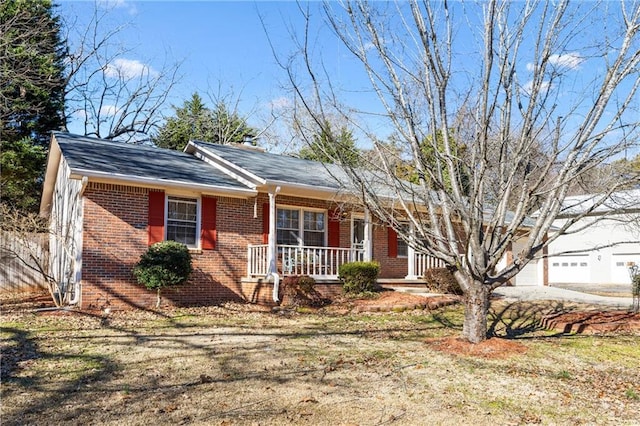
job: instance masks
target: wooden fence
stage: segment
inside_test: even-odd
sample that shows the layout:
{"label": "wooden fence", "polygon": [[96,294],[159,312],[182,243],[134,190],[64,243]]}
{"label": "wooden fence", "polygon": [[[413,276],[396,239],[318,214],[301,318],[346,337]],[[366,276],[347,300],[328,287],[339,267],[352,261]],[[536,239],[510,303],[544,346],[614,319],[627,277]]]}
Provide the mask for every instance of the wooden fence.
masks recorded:
{"label": "wooden fence", "polygon": [[0,291],[12,291],[17,292],[28,291],[46,287],[46,282],[40,271],[38,264],[46,267],[48,263],[48,234],[30,234],[25,237],[14,233],[0,231]]}

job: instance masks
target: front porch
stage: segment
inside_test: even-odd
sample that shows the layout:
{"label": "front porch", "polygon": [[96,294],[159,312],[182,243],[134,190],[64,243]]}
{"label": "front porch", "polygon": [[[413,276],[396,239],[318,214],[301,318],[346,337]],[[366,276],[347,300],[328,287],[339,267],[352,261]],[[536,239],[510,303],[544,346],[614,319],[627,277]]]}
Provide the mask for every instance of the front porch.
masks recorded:
{"label": "front porch", "polygon": [[[268,244],[248,245],[248,253],[247,278],[262,278],[275,271],[282,277],[300,275],[310,276],[317,280],[337,280],[340,266],[345,263],[356,261],[365,261],[367,256],[364,249],[356,248],[322,247],[287,245],[277,245],[274,265],[270,265],[270,252]],[[444,262],[428,255],[409,250],[406,275],[395,278],[401,281],[409,280],[414,281],[422,279],[428,269],[441,268],[445,267]]]}

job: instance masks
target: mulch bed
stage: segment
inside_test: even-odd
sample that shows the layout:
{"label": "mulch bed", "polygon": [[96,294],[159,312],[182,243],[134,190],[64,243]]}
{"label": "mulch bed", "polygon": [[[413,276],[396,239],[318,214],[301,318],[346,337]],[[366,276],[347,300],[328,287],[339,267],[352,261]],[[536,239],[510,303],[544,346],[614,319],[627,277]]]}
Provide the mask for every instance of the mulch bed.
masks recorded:
{"label": "mulch bed", "polygon": [[430,348],[445,353],[452,355],[474,357],[488,359],[502,359],[526,353],[527,347],[523,344],[519,342],[495,337],[476,344],[473,344],[460,338],[454,337],[447,337],[443,338],[430,338],[425,341]]}
{"label": "mulch bed", "polygon": [[460,297],[453,295],[445,295],[429,297],[420,296],[413,294],[394,291],[382,291],[376,298],[366,299],[360,299],[338,298],[330,305],[324,309],[340,313],[388,312],[399,312],[420,309],[418,310],[426,309],[433,310],[445,306],[455,304],[460,302]]}
{"label": "mulch bed", "polygon": [[585,311],[581,312],[573,312],[550,315],[543,318],[542,323],[545,328],[557,330],[564,333],[583,333],[592,334],[610,332],[631,332],[640,330],[640,313],[633,313],[626,311]]}

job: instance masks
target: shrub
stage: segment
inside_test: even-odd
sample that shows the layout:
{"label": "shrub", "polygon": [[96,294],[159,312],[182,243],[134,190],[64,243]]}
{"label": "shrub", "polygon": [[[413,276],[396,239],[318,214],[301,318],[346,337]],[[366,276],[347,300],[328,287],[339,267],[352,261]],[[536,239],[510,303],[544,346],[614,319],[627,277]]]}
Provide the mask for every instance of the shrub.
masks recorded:
{"label": "shrub", "polygon": [[640,296],[640,274],[637,274],[633,276],[632,283],[632,294],[637,297]]}
{"label": "shrub", "polygon": [[160,307],[160,292],[163,287],[174,286],[185,283],[192,271],[192,265],[191,256],[187,247],[183,244],[172,241],[165,241],[154,244],[141,256],[140,260],[133,269],[133,273],[138,283],[143,285],[150,290],[157,289],[157,302],[156,306]]}
{"label": "shrub", "polygon": [[320,293],[315,288],[315,281],[312,277],[306,276],[288,276],[283,279],[282,286],[282,291],[283,295],[281,305],[286,306],[300,307],[309,306],[323,306],[327,301],[321,297]]}
{"label": "shrub", "polygon": [[379,264],[376,262],[350,262],[341,265],[339,268],[339,278],[342,282],[344,292],[348,294],[356,294],[376,291],[377,285],[377,280],[379,272]]}
{"label": "shrub", "polygon": [[436,292],[451,294],[462,295],[462,290],[459,284],[453,275],[452,271],[447,268],[435,268],[426,270],[423,277],[429,287]]}

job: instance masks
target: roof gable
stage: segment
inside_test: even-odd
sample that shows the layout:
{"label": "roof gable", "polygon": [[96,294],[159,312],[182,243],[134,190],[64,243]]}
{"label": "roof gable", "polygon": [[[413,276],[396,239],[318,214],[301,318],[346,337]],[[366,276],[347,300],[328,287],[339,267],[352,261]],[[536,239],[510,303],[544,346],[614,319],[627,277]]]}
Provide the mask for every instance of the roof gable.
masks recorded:
{"label": "roof gable", "polygon": [[256,178],[257,183],[270,184],[281,184],[304,185],[315,188],[320,187],[336,191],[342,188],[347,180],[343,172],[338,166],[284,155],[280,155],[247,148],[216,144],[200,141],[191,141],[192,146],[203,150],[220,160],[227,165],[233,165],[247,176]]}

